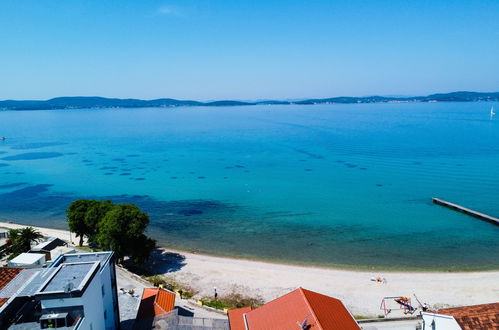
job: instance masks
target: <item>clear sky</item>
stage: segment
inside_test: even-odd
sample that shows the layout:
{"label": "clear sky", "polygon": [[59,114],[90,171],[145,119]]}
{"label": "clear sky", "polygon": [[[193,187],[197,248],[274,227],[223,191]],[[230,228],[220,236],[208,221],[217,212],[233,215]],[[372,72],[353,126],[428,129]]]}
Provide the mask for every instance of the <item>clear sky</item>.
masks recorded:
{"label": "clear sky", "polygon": [[59,96],[94,95],[110,97],[158,98],[163,97],[204,100],[221,99],[286,99],[314,97],[384,95],[414,95],[461,90],[484,91],[499,91],[499,1],[467,0],[344,1],[200,0],[154,1],[150,0],[0,0],[0,99],[43,99]]}

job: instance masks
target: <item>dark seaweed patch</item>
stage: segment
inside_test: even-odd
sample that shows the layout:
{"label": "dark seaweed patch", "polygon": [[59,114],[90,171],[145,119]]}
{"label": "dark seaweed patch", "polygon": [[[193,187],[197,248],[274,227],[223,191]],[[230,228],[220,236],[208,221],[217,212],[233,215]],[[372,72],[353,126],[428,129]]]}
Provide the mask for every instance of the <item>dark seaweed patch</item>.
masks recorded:
{"label": "dark seaweed patch", "polygon": [[23,150],[36,149],[46,147],[64,145],[68,143],[54,142],[48,142],[46,143],[28,143],[16,145],[11,147],[11,149],[16,150]]}
{"label": "dark seaweed patch", "polygon": [[178,213],[178,214],[186,216],[189,216],[203,214],[203,211],[195,209],[187,209],[185,210],[180,210]]}
{"label": "dark seaweed patch", "polygon": [[136,181],[143,181],[146,179],[144,178],[135,178]]}
{"label": "dark seaweed patch", "polygon": [[123,176],[127,176],[131,175],[131,173],[123,172],[125,173],[121,173],[118,175]]}
{"label": "dark seaweed patch", "polygon": [[303,149],[297,149],[293,148],[293,150],[299,153],[305,154],[311,158],[316,159],[324,159],[325,157],[321,155],[313,153]]}
{"label": "dark seaweed patch", "polygon": [[22,160],[32,160],[45,159],[59,157],[63,156],[63,154],[62,153],[54,152],[34,152],[30,153],[24,153],[16,155],[4,157],[3,160],[13,161]]}
{"label": "dark seaweed patch", "polygon": [[10,188],[20,186],[28,184],[25,182],[17,182],[19,183],[15,183],[0,185],[0,189]]}
{"label": "dark seaweed patch", "polygon": [[308,168],[304,170],[308,172],[312,171],[312,169]]}
{"label": "dark seaweed patch", "polygon": [[203,176],[199,176],[196,178],[200,179],[204,179],[207,177]]}
{"label": "dark seaweed patch", "polygon": [[9,164],[1,163],[0,162],[0,167],[4,167],[9,166]]}
{"label": "dark seaweed patch", "polygon": [[4,199],[6,200],[15,198],[19,199],[23,199],[32,198],[36,197],[42,193],[47,192],[49,187],[54,186],[50,184],[39,184],[37,185],[31,186],[19,189],[12,192],[1,194],[0,195],[0,199]]}

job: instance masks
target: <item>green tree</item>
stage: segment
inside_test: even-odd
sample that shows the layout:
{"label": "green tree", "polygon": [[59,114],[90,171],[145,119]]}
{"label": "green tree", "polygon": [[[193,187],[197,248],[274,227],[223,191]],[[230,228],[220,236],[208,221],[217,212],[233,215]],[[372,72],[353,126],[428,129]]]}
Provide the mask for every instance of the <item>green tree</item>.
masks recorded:
{"label": "green tree", "polygon": [[105,217],[106,213],[112,209],[115,205],[111,201],[107,200],[103,201],[90,200],[89,207],[85,214],[84,221],[87,228],[86,236],[87,236],[89,241],[96,244],[96,239],[98,232],[98,227],[101,220]]}
{"label": "green tree", "polygon": [[134,264],[139,265],[145,262],[149,258],[151,253],[154,249],[156,245],[156,241],[150,238],[143,234],[141,234],[138,238],[131,242],[131,259]]}
{"label": "green tree", "polygon": [[31,244],[38,241],[43,238],[43,235],[32,227],[27,227],[20,229],[9,229],[8,251],[10,254],[10,258],[12,258],[23,252],[28,252],[31,248]]}
{"label": "green tree", "polygon": [[98,224],[109,210],[111,209],[114,204],[110,201],[102,201],[85,199],[81,199],[72,202],[66,211],[68,224],[70,231],[74,232],[76,236],[80,238],[79,245],[82,246],[84,237],[85,235],[90,241],[94,241],[97,233]]}
{"label": "green tree", "polygon": [[149,216],[135,205],[131,204],[117,204],[108,211],[104,217],[99,223],[98,228],[98,233],[96,237],[96,241],[99,246],[106,249],[112,249],[115,253],[118,261],[123,261],[124,256],[131,255],[133,263],[141,263],[147,259],[155,245],[154,241],[148,238],[143,234],[149,222]]}

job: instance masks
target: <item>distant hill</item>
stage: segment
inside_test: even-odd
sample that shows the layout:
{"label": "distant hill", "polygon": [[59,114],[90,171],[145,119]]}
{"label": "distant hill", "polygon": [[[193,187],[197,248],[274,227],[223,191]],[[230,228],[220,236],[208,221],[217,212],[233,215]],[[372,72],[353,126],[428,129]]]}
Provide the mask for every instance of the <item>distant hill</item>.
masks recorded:
{"label": "distant hill", "polygon": [[461,92],[456,92],[441,94],[434,94],[426,96],[406,97],[386,97],[380,96],[358,97],[339,97],[320,99],[311,99],[294,102],[296,104],[314,104],[337,103],[369,103],[392,102],[446,102],[450,101],[457,102],[488,101],[499,101],[499,92],[486,93],[459,91]]}
{"label": "distant hill", "polygon": [[426,96],[406,97],[388,97],[380,96],[358,97],[338,97],[318,99],[309,99],[298,101],[288,101],[272,100],[253,102],[246,102],[230,100],[224,100],[207,102],[203,102],[188,100],[180,100],[168,98],[164,98],[152,100],[106,98],[102,97],[60,97],[47,100],[8,100],[0,101],[0,109],[7,110],[27,110],[60,109],[109,108],[133,108],[156,107],[199,106],[239,106],[263,104],[264,105],[284,105],[293,104],[304,105],[308,104],[359,103],[402,102],[450,102],[499,101],[499,92],[486,93],[461,91],[452,93],[434,94]]}

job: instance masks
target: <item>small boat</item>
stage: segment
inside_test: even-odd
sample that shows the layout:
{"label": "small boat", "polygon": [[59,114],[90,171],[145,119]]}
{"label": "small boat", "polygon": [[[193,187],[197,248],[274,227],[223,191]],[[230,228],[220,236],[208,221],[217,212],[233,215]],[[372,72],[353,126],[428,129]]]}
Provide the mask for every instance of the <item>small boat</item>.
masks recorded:
{"label": "small boat", "polygon": [[6,140],[6,137],[2,136],[0,136],[0,140]]}
{"label": "small boat", "polygon": [[494,107],[492,106],[490,110],[490,116],[491,120],[496,113],[494,111]]}

